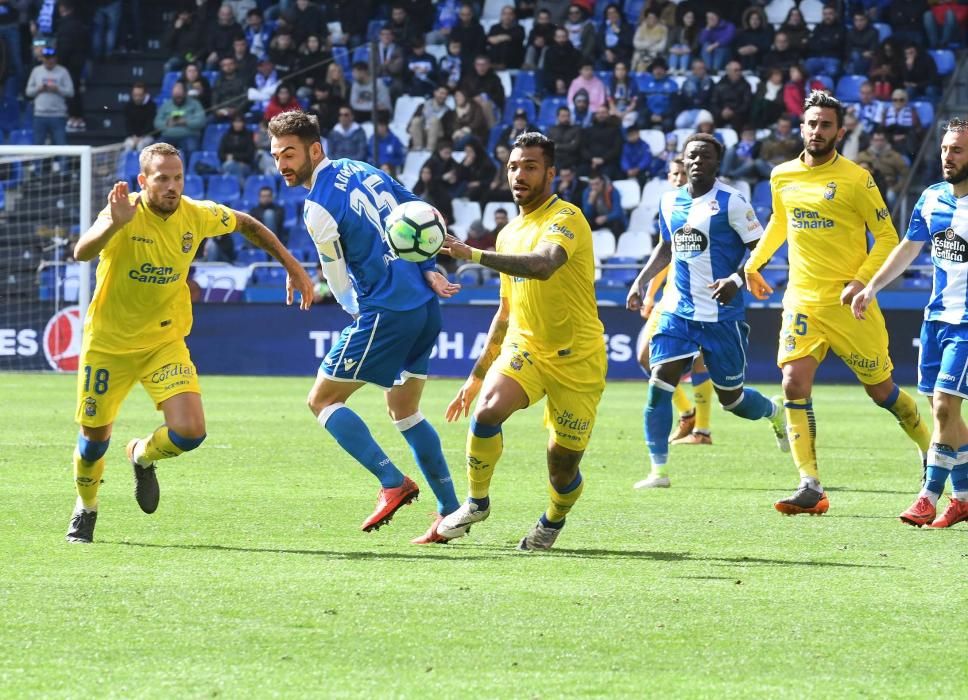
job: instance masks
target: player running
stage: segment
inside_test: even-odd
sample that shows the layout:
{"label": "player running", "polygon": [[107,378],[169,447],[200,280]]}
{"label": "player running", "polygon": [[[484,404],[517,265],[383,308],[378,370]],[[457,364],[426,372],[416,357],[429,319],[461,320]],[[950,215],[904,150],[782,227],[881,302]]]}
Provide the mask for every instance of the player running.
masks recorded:
{"label": "player running", "polygon": [[288,187],[302,186],[310,189],[304,207],[304,221],[318,251],[324,276],[335,298],[353,319],[323,360],[308,399],[309,408],[340,446],[378,479],[381,486],[374,512],[362,522],[361,529],[370,532],[388,523],[398,509],[418,497],[419,487],[392,463],[360,417],[345,404],[353,393],[369,382],[385,390],[388,414],[411,448],[416,461],[437,498],[439,516],[424,535],[411,541],[417,544],[437,543],[436,524],[459,506],[437,432],[420,412],[420,401],[427,375],[429,358],[442,324],[437,296],[450,297],[460,289],[436,271],[433,258],[418,265],[395,257],[385,240],[384,221],[398,203],[419,199],[386,173],[366,163],[347,159],[329,160],[322,149],[317,117],[301,112],[285,112],[270,120],[271,153]]}
{"label": "player running", "polygon": [[517,547],[525,551],[550,549],[559,535],[569,513],[585,486],[578,467],[590,438],[605,381],[607,359],[594,289],[594,260],[590,227],[579,209],[553,195],[555,143],[542,134],[531,132],[518,135],[506,169],[513,196],[521,211],[499,234],[495,251],[480,251],[449,235],[442,250],[454,258],[473,261],[502,273],[499,306],[490,327],[484,351],[446,412],[448,422],[466,416],[479,393],[467,437],[468,500],[439,524],[438,533],[449,540],[460,536],[490,515],[489,487],[494,468],[503,451],[502,424],[514,413],[547,397],[543,420],[550,433],[547,449],[550,505]]}
{"label": "player running", "polygon": [[[695,403],[690,400],[681,383],[677,385],[673,397],[673,404],[680,415],[676,431],[670,437],[670,444],[699,445],[712,445],[710,423],[712,383],[701,354],[693,362],[691,370],[691,381]],[[669,276],[668,266],[650,280],[638,311],[646,321],[638,361],[647,375],[652,372],[649,359],[651,340],[655,333],[661,313],[673,298],[674,276]],[[676,189],[687,183],[685,167],[681,157],[675,157],[669,162],[667,180]],[[659,302],[660,308],[656,309],[655,299],[661,288],[664,294]]]}
{"label": "player running", "polygon": [[671,262],[674,285],[669,305],[661,314],[651,345],[650,361],[653,368],[645,414],[645,435],[652,468],[647,478],[635,484],[635,488],[667,487],[671,484],[667,469],[669,437],[672,424],[672,395],[681,377],[701,351],[722,408],[748,420],[768,419],[781,449],[787,448],[781,406],[754,389],[744,387],[749,328],[746,324],[739,269],[747,248],[753,248],[763,231],[750,205],[740,193],[715,178],[725,148],[708,134],[694,134],[684,141],[683,159],[690,182],[662,196],[659,218],[661,240],[628,292],[627,307],[636,311],[641,304],[643,286]]}
{"label": "player running", "polygon": [[[931,433],[921,419],[914,398],[894,384],[885,323],[875,300],[870,303],[864,323],[854,318],[849,307],[855,295],[869,282],[897,242],[897,234],[871,174],[837,153],[836,144],[844,135],[844,108],[837,98],[816,90],[807,97],[801,129],[805,150],[799,157],[775,167],[771,176],[773,213],[764,235],[744,267],[750,291],[757,299],[767,299],[773,290],[758,272],[789,237],[789,280],[784,299],[777,363],[782,368],[786,415],[793,459],[801,475],[800,485],[791,497],[776,502],[775,508],[786,515],[826,513],[830,504],[820,482],[815,448],[816,430],[811,395],[815,372],[830,349],[851,368],[873,401],[893,414],[923,455],[928,449]],[[868,254],[866,228],[874,235],[874,244]]]}
{"label": "player running", "polygon": [[[934,268],[932,295],[926,307],[920,338],[919,371],[919,391],[929,397],[934,418],[925,482],[915,502],[898,517],[910,525],[943,528],[968,520],[968,429],[961,414],[962,401],[968,396],[968,306],[965,299],[968,286],[968,224],[964,204],[968,189],[968,121],[951,120],[941,143],[941,157],[944,181],[926,188],[915,206],[905,238],[894,250],[866,287],[853,298],[852,309],[856,318],[865,319],[876,294],[901,273],[918,255],[925,241],[930,241]],[[953,493],[946,510],[938,517],[936,507],[950,473]]]}
{"label": "player running", "polygon": [[75,246],[74,257],[81,262],[99,257],[95,289],[85,320],[78,375],[76,420],[81,426],[73,461],[77,501],[66,538],[71,542],[92,543],[98,511],[98,493],[114,421],[125,398],[134,384],[140,381],[166,422],[146,438],[130,440],[125,450],[134,470],[136,499],[142,511],[154,513],[161,497],[154,464],[199,447],[206,435],[199,381],[184,340],[192,328],[192,311],[187,279],[194,256],[206,238],[239,231],[253,244],[268,252],[287,269],[287,304],[292,304],[294,287],[301,293],[300,307],[305,310],[313,303],[313,284],[307,273],[270,230],[251,216],[209,201],[195,201],[183,195],[183,165],[177,148],[165,143],[155,143],[140,152],[138,181],[142,192],[129,195],[127,182],[116,182],[108,197],[108,204]]}

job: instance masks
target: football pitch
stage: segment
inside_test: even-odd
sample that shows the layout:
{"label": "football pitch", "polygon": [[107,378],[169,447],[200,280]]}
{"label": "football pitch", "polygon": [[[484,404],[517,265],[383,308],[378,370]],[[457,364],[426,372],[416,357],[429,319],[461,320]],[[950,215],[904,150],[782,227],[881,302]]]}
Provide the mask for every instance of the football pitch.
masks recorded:
{"label": "football pitch", "polygon": [[[818,456],[832,506],[827,516],[784,518],[771,507],[798,482],[789,455],[778,453],[766,422],[750,423],[713,410],[713,447],[673,447],[671,457],[672,489],[636,493],[630,486],[647,472],[641,421],[646,383],[609,383],[584,463],[585,491],[551,554],[521,554],[513,548],[547,505],[541,406],[516,415],[505,427],[505,452],[493,478],[491,519],[451,546],[418,547],[408,542],[427,528],[435,502],[404,442],[386,416],[381,392],[366,388],[351,400],[389,454],[422,488],[420,501],[399,511],[391,525],[368,535],[357,528],[373,507],[378,484],[314,422],[303,402],[312,378],[202,377],[209,438],[199,450],[158,467],[162,503],[151,517],[137,509],[123,445],[161,422],[139,387],[124,405],[108,455],[94,546],[65,544],[64,536],[74,501],[70,456],[75,441],[73,376],[0,373],[0,473],[4,477],[0,513],[0,697],[135,697],[560,698],[583,697],[914,697],[939,690],[954,698],[968,694],[961,627],[968,526],[933,532],[902,525],[896,518],[918,492],[920,471],[913,448],[886,412],[874,406],[858,386],[817,388]],[[461,498],[466,485],[462,461],[467,422],[446,425],[441,417],[459,382],[433,379],[425,395],[424,411],[438,427]]]}

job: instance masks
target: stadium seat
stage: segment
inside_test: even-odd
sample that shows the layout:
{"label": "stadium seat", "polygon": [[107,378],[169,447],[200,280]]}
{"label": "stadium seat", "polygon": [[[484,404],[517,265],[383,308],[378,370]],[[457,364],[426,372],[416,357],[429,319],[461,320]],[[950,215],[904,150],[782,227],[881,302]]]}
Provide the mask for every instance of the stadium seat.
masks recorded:
{"label": "stadium seat", "polygon": [[[219,172],[221,165],[217,151],[200,150],[192,153],[189,159],[188,173],[199,175],[210,175]],[[203,163],[213,170],[209,172],[205,173],[199,173],[197,167],[199,163]]]}
{"label": "stadium seat", "polygon": [[123,151],[118,160],[117,179],[124,180],[131,182],[134,177],[135,179],[140,171],[139,156],[138,152],[129,150]]}
{"label": "stadium seat", "polygon": [[765,281],[773,288],[775,292],[782,288],[787,282],[789,275],[788,269],[772,269],[769,267],[761,269],[761,273]]}
{"label": "stadium seat", "polygon": [[7,97],[0,101],[0,128],[6,133],[21,127],[21,116],[19,103],[15,98]]}
{"label": "stadium seat", "polygon": [[639,206],[633,209],[629,216],[628,232],[641,232],[651,234],[655,232],[655,218],[658,212],[658,202],[653,203],[646,201],[642,201]]}
{"label": "stadium seat", "polygon": [[855,102],[859,101],[859,88],[862,83],[868,81],[868,77],[864,75],[844,75],[838,80],[835,90],[835,96],[840,100],[846,102]]}
{"label": "stadium seat", "polygon": [[293,202],[289,201],[282,204],[284,212],[283,227],[290,231],[290,241],[293,237],[291,232],[300,226],[302,219],[303,201],[297,202]]}
{"label": "stadium seat", "polygon": [[874,22],[873,26],[878,32],[879,38],[879,42],[882,43],[892,35],[893,31],[891,25],[883,22]]}
{"label": "stadium seat", "polygon": [[[253,202],[258,202],[259,192],[263,187],[269,187],[273,192],[274,197],[278,194],[277,189],[277,181],[275,177],[268,175],[249,175],[246,179],[244,183],[242,195],[243,200]],[[306,189],[293,187],[292,189]]]}
{"label": "stadium seat", "polygon": [[526,111],[528,116],[528,121],[532,123],[535,121],[536,115],[535,103],[531,99],[525,98],[517,98],[507,100],[504,110],[503,118],[503,122],[511,124],[514,114],[517,110],[522,109]]}
{"label": "stadium seat", "polygon": [[777,26],[785,22],[789,10],[796,6],[795,0],[772,0],[764,9],[767,17],[767,21],[771,24]]}
{"label": "stadium seat", "polygon": [[236,260],[236,264],[243,265],[249,265],[255,263],[268,262],[267,254],[263,250],[247,247],[239,251]]}
{"label": "stadium seat", "polygon": [[406,187],[412,189],[419,180],[420,171],[423,165],[432,155],[430,151],[422,150],[411,150],[407,152],[404,165],[399,177],[400,182]]}
{"label": "stadium seat", "polygon": [[610,257],[615,254],[616,246],[616,242],[615,237],[611,230],[605,229],[592,230],[593,253],[596,259],[600,261]]}
{"label": "stadium seat", "polygon": [[772,195],[769,180],[760,180],[754,187],[752,193],[751,204],[755,207],[759,206],[772,207]]}
{"label": "stadium seat", "polygon": [[203,177],[193,174],[185,174],[184,181],[184,187],[183,194],[195,200],[201,200],[205,198],[205,183]]}
{"label": "stadium seat", "polygon": [[220,74],[219,70],[206,70],[202,71],[202,75],[208,80],[210,87],[214,87],[215,84]]}
{"label": "stadium seat", "polygon": [[168,71],[164,75],[160,92],[158,96],[158,103],[160,104],[170,97],[174,83],[178,81],[181,75],[179,71]]}
{"label": "stadium seat", "polygon": [[741,193],[745,197],[747,201],[751,201],[751,188],[749,182],[744,179],[734,179],[732,182],[732,187]]}
{"label": "stadium seat", "polygon": [[819,0],[800,0],[799,9],[803,16],[804,22],[811,25],[818,24],[822,21],[822,11],[824,7],[824,3]]}
{"label": "stadium seat", "polygon": [[512,91],[508,97],[515,98],[528,98],[533,97],[537,88],[536,75],[535,71],[530,71],[521,70],[517,74],[514,80]]}
{"label": "stadium seat", "polygon": [[221,141],[224,135],[229,129],[231,125],[228,123],[211,123],[206,126],[203,135],[201,145],[201,150],[206,151],[218,152]]}
{"label": "stadium seat", "polygon": [[633,27],[638,26],[641,12],[643,7],[645,4],[645,0],[626,0],[624,9],[626,18],[627,20]]}
{"label": "stadium seat", "polygon": [[505,96],[507,97],[512,96],[513,88],[513,78],[511,70],[500,70],[495,72],[501,81]]}
{"label": "stadium seat", "polygon": [[344,75],[348,77],[351,72],[351,64],[349,50],[344,46],[335,46],[332,48],[333,60],[341,66],[344,72]]}
{"label": "stadium seat", "polygon": [[956,64],[954,53],[946,48],[939,50],[930,50],[929,52],[936,64],[939,76],[947,76],[953,72]]}
{"label": "stadium seat", "polygon": [[305,199],[308,193],[307,189],[303,187],[289,187],[284,185],[276,189],[278,192],[278,202],[284,205],[288,203],[297,204],[301,206]]}
{"label": "stadium seat", "polygon": [[767,225],[772,214],[772,204],[764,206],[762,205],[754,205],[754,211],[760,224],[764,227]]}
{"label": "stadium seat", "polygon": [[617,286],[629,286],[637,276],[640,269],[637,258],[614,255],[602,262],[610,267],[603,269],[601,280],[607,283],[613,283]]}
{"label": "stadium seat", "polygon": [[641,139],[648,145],[651,152],[654,156],[662,152],[665,148],[665,135],[661,130],[655,129],[642,129],[639,131]]}
{"label": "stadium seat", "polygon": [[647,203],[657,209],[661,198],[661,195],[667,191],[674,189],[672,185],[664,178],[654,178],[646,183],[642,193],[642,201]]}
{"label": "stadium seat", "polygon": [[363,62],[369,64],[369,45],[365,44],[355,48],[352,55],[352,59],[351,63]]}
{"label": "stadium seat", "polygon": [[653,246],[651,234],[645,231],[635,230],[629,230],[622,234],[618,239],[615,251],[615,255],[628,259],[642,260],[651,254]]}
{"label": "stadium seat", "polygon": [[488,141],[486,147],[488,154],[493,154],[496,146],[504,129],[505,129],[509,126],[503,122],[492,127],[489,132]]}
{"label": "stadium seat", "polygon": [[613,186],[619,194],[622,208],[626,210],[632,210],[639,206],[641,199],[641,188],[637,179],[624,179],[612,181]]}
{"label": "stadium seat", "polygon": [[466,240],[468,227],[473,223],[482,218],[482,212],[480,204],[469,200],[465,198],[456,198],[452,200],[452,205],[454,216],[454,222],[448,227],[450,232],[462,240]]}
{"label": "stadium seat", "polygon": [[7,143],[10,145],[32,145],[34,142],[33,133],[32,129],[24,128],[22,129],[15,129],[9,132]]}
{"label": "stadium seat", "polygon": [[385,24],[385,20],[381,19],[369,19],[367,26],[367,31],[366,40],[369,42],[375,42],[379,40],[379,35],[380,31]]}
{"label": "stadium seat", "polygon": [[605,84],[606,88],[610,90],[612,86],[613,80],[613,72],[608,70],[598,70],[600,71],[595,71],[595,75]]}
{"label": "stadium seat", "polygon": [[917,112],[921,125],[923,129],[929,129],[934,121],[935,113],[933,104],[929,101],[919,100],[911,103],[913,107]]}
{"label": "stadium seat", "polygon": [[481,273],[480,268],[460,269],[457,275],[457,282],[463,287],[475,287],[481,285]]}
{"label": "stadium seat", "polygon": [[496,21],[500,20],[500,14],[502,7],[508,4],[505,0],[485,0],[481,13],[481,20],[492,20]]}
{"label": "stadium seat", "polygon": [[715,130],[715,135],[727,149],[738,143],[738,136],[735,130],[730,127],[723,127]]}
{"label": "stadium seat", "polygon": [[482,222],[486,229],[491,230],[495,227],[495,212],[500,209],[504,209],[507,213],[509,219],[515,217],[518,212],[517,205],[512,202],[490,202],[485,205],[481,218]]}
{"label": "stadium seat", "polygon": [[808,84],[811,82],[819,82],[824,85],[825,88],[830,91],[833,92],[835,88],[834,80],[830,76],[818,74],[810,77]]}
{"label": "stadium seat", "polygon": [[555,125],[557,118],[557,109],[562,106],[567,106],[567,102],[566,98],[560,97],[546,97],[541,102],[539,113],[537,118],[539,127],[549,127]]}
{"label": "stadium seat", "polygon": [[238,179],[234,176],[228,175],[212,175],[207,178],[207,183],[206,195],[208,199],[230,206],[234,206],[240,197],[240,191]]}

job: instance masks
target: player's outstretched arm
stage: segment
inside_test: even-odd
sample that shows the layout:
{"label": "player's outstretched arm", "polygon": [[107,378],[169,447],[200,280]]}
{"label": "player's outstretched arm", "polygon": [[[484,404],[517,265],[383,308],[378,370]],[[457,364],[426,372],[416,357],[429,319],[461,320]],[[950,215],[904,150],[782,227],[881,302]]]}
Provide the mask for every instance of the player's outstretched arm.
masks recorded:
{"label": "player's outstretched arm", "polygon": [[445,411],[445,417],[448,422],[452,422],[468,415],[472,404],[479,392],[488,370],[499,354],[508,329],[509,305],[507,298],[501,296],[498,309],[491,323],[484,348],[471,373]]}
{"label": "player's outstretched arm", "polygon": [[469,246],[450,234],[448,234],[440,251],[458,260],[468,260],[505,274],[516,277],[541,280],[548,280],[555,271],[567,262],[568,256],[564,248],[552,242],[542,242],[529,254],[506,254],[493,251],[483,251]]}
{"label": "player's outstretched arm", "polygon": [[88,261],[97,257],[114,235],[126,225],[134,216],[139,205],[140,198],[133,203],[129,200],[128,182],[118,181],[112,188],[108,196],[108,204],[110,208],[110,219],[100,216],[95,222],[80,238],[75,246],[74,253],[74,258],[79,261]]}
{"label": "player's outstretched arm", "polygon": [[645,285],[649,284],[653,279],[669,266],[672,259],[672,249],[671,244],[663,238],[653,251],[649,259],[632,284],[626,299],[626,307],[630,310],[639,310],[647,296]]}
{"label": "player's outstretched arm", "polygon": [[436,270],[424,270],[423,276],[428,286],[441,298],[451,298],[457,294],[461,288],[460,284],[452,282],[445,276]]}
{"label": "player's outstretched arm", "polygon": [[255,218],[245,212],[233,211],[236,217],[238,229],[247,240],[257,247],[269,253],[272,257],[283,265],[287,272],[287,305],[291,305],[293,301],[293,289],[300,291],[300,309],[307,310],[312,305],[314,297],[314,286],[311,279],[305,269],[289,252],[273,232]]}
{"label": "player's outstretched arm", "polygon": [[879,291],[896,278],[914,261],[923,246],[923,242],[908,239],[904,239],[893,249],[887,259],[868,284],[854,296],[851,305],[854,316],[859,319],[864,319],[864,313]]}

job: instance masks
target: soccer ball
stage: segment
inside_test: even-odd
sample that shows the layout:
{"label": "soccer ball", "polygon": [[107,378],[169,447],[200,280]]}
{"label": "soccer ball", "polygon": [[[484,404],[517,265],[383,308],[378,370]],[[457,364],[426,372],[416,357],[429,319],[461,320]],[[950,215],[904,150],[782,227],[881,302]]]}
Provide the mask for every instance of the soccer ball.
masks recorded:
{"label": "soccer ball", "polygon": [[389,245],[399,258],[413,262],[421,262],[434,256],[442,246],[446,232],[446,226],[442,216],[433,206],[421,201],[410,201],[397,206],[386,219],[385,225],[386,237]]}

